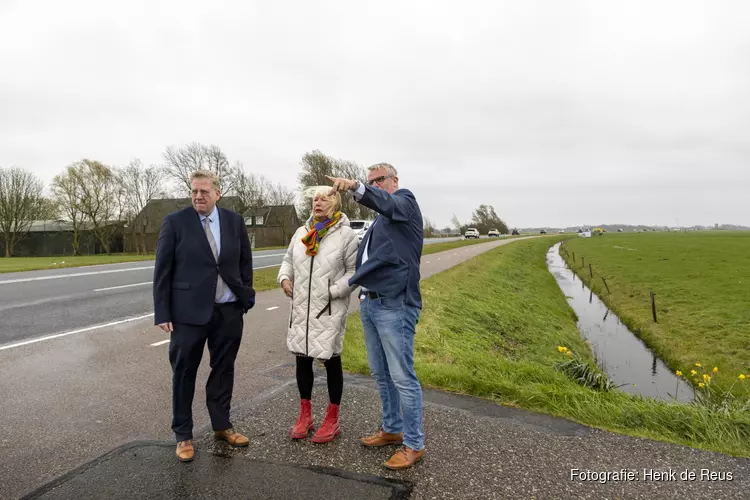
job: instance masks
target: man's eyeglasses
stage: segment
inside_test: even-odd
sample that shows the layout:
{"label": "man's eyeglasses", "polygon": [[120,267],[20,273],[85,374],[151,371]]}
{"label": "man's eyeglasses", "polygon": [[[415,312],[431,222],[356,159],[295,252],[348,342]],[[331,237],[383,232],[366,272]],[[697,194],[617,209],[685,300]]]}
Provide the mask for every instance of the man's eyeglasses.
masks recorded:
{"label": "man's eyeglasses", "polygon": [[375,184],[380,184],[389,178],[390,178],[394,177],[390,175],[384,175],[386,176],[381,176],[367,181],[368,185],[372,186]]}

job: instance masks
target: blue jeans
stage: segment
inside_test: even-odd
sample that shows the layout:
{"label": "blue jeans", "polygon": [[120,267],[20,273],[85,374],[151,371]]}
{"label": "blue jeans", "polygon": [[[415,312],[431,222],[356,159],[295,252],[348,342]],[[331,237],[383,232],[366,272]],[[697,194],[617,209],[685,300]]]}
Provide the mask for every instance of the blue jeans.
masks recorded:
{"label": "blue jeans", "polygon": [[404,304],[403,297],[398,299],[384,298],[371,299],[366,297],[360,304],[360,311],[371,374],[377,383],[382,403],[383,422],[382,429],[389,433],[404,433],[403,444],[417,451],[424,449],[424,436],[422,426],[422,390],[414,369],[414,342],[415,328],[420,312],[418,308]]}

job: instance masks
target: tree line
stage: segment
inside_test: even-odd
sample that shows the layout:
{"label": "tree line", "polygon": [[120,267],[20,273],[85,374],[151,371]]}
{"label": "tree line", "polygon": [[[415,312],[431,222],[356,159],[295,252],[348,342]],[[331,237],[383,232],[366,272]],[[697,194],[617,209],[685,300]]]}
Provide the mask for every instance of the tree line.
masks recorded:
{"label": "tree line", "polygon": [[[144,165],[138,158],[123,166],[116,166],[90,159],[83,159],[66,166],[47,186],[33,173],[18,167],[0,167],[0,233],[7,258],[12,255],[14,247],[28,232],[33,222],[40,220],[63,220],[69,222],[74,255],[79,255],[80,235],[83,230],[90,230],[105,252],[109,254],[113,234],[123,225],[135,236],[145,232],[147,221],[137,218],[151,200],[172,197],[182,198],[190,196],[190,173],[200,169],[215,173],[219,178],[223,196],[236,196],[244,209],[276,205],[295,205],[300,219],[305,220],[310,216],[312,187],[331,185],[327,176],[366,180],[367,170],[355,162],[326,155],[317,149],[306,153],[301,158],[296,188],[292,189],[280,183],[273,183],[262,175],[247,171],[240,162],[231,162],[219,146],[194,142],[181,147],[168,146],[162,155],[163,163],[159,165]],[[507,227],[491,207],[482,204],[474,213],[471,224],[483,232],[494,227],[507,234]],[[375,214],[346,195],[342,200],[342,211],[351,219],[372,219]],[[437,230],[426,216],[424,222],[426,237],[435,234]],[[468,225],[459,223],[454,215],[454,225],[462,233]]]}

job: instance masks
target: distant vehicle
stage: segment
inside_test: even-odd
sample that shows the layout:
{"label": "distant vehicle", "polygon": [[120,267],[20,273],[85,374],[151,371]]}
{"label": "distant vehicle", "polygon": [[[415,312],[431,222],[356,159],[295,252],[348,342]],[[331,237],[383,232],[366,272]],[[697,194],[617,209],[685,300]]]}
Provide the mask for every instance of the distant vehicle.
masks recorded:
{"label": "distant vehicle", "polygon": [[474,238],[479,239],[480,235],[479,231],[475,228],[467,228],[466,233],[465,231],[464,237],[465,239]]}
{"label": "distant vehicle", "polygon": [[488,233],[488,237],[498,237],[500,236],[500,232],[496,229],[490,229]]}
{"label": "distant vehicle", "polygon": [[547,234],[546,230],[542,229],[540,232],[540,234]]}
{"label": "distant vehicle", "polygon": [[520,235],[519,231],[517,229],[513,229],[512,231],[512,235]]}
{"label": "distant vehicle", "polygon": [[561,229],[561,230],[558,231],[559,234],[564,234],[565,231]]}
{"label": "distant vehicle", "polygon": [[361,243],[363,238],[373,221],[371,220],[350,220],[350,226],[354,231],[357,236],[360,243]]}
{"label": "distant vehicle", "polygon": [[620,228],[616,231],[619,232],[624,232],[622,228]]}

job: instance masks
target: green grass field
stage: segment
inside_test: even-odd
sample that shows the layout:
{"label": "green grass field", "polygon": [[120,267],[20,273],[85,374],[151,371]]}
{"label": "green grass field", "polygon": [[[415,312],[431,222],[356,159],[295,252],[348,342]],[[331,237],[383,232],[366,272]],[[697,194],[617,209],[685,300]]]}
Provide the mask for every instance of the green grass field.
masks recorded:
{"label": "green grass field", "polygon": [[[415,366],[421,381],[426,386],[493,399],[501,403],[568,418],[595,427],[744,456],[750,456],[750,417],[747,412],[716,412],[706,407],[648,400],[617,391],[599,391],[582,386],[555,368],[555,363],[569,359],[557,349],[565,345],[593,367],[593,356],[576,328],[576,317],[546,266],[545,253],[551,245],[562,238],[556,236],[516,242],[490,251],[422,282],[424,307],[415,337]],[[346,370],[365,374],[369,372],[359,315],[349,318],[342,360]]]}
{"label": "green grass field", "polygon": [[[572,264],[572,252],[576,255],[575,270],[613,310],[631,330],[638,334],[674,371],[679,370],[686,374],[693,370],[718,368],[711,381],[717,389],[727,390],[734,383],[732,393],[746,399],[750,394],[750,384],[734,384],[740,373],[750,376],[750,232],[717,232],[682,232],[631,234],[606,234],[600,237],[572,239],[565,243],[568,263]],[[654,290],[658,322],[654,324],[649,293]],[[612,295],[606,292],[600,276],[605,276]],[[593,264],[594,280],[589,277],[588,263]],[[581,268],[581,257],[585,259],[586,270]],[[695,384],[692,376],[687,379]]]}

